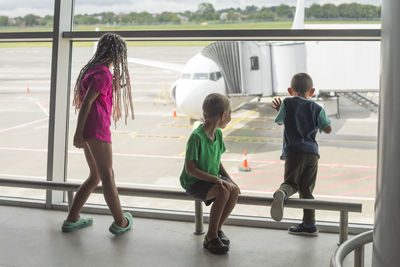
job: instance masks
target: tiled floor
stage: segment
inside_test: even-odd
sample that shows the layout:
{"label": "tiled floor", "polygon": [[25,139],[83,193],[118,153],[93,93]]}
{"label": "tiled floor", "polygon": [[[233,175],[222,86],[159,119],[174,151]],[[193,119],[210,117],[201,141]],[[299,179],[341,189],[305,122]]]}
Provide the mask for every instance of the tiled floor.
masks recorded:
{"label": "tiled floor", "polygon": [[[224,230],[231,240],[231,248],[228,254],[222,256],[212,255],[202,247],[203,236],[194,236],[192,223],[174,221],[134,218],[133,230],[120,237],[115,237],[107,231],[113,217],[105,215],[91,215],[94,219],[93,226],[71,233],[61,233],[60,226],[66,215],[65,212],[4,206],[0,206],[0,266],[141,266],[185,267],[200,266],[287,266],[313,267],[329,266],[330,257],[337,246],[337,234],[329,234],[323,233],[315,238],[288,235],[287,231],[234,226],[225,226]],[[366,249],[366,266],[370,266],[371,244]],[[352,266],[352,254],[346,261],[346,266]]]}

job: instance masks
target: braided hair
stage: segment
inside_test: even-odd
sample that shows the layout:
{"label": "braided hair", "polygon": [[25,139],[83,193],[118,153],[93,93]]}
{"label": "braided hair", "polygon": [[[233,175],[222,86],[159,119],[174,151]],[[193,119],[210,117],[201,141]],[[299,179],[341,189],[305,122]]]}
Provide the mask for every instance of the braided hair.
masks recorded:
{"label": "braided hair", "polygon": [[121,100],[124,104],[125,118],[125,125],[127,122],[127,118],[130,110],[132,115],[132,119],[134,119],[134,115],[131,91],[130,78],[128,69],[127,54],[127,48],[125,43],[119,35],[111,33],[104,33],[101,37],[98,43],[97,49],[94,55],[81,70],[78,76],[74,89],[74,94],[73,105],[76,110],[80,109],[82,103],[81,96],[81,83],[87,71],[97,65],[113,63],[113,79],[112,84],[113,96],[112,107],[113,105],[112,116],[115,123],[122,117],[122,107]]}

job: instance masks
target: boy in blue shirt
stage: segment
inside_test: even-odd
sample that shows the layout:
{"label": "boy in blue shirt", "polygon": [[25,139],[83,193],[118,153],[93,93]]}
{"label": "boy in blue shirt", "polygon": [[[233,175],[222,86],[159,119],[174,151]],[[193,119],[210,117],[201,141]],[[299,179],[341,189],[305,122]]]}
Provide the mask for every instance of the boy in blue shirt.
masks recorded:
{"label": "boy in blue shirt", "polygon": [[211,252],[215,254],[224,254],[228,252],[230,241],[225,235],[221,228],[236,204],[240,190],[230,177],[221,162],[221,155],[226,149],[223,141],[221,128],[225,128],[231,119],[231,111],[229,99],[223,95],[214,93],[207,96],[204,101],[202,106],[204,119],[204,123],[199,125],[192,133],[187,143],[186,148],[185,164],[180,177],[181,186],[185,189],[187,194],[197,199],[203,200],[207,206],[214,202],[210,211],[210,219],[208,231],[204,238],[203,246]]}
{"label": "boy in blue shirt", "polygon": [[[291,97],[285,98],[282,103],[281,98],[274,98],[272,107],[279,112],[274,122],[284,125],[284,132],[283,147],[281,159],[285,160],[284,181],[275,193],[271,209],[271,216],[275,221],[280,221],[283,216],[283,201],[298,191],[300,198],[307,199],[314,199],[312,193],[316,181],[319,155],[318,150],[318,145],[315,139],[317,131],[323,132],[329,134],[331,131],[330,121],[327,117],[323,108],[309,99],[314,94],[313,82],[310,76],[305,73],[298,73],[291,79],[291,88],[287,88]],[[300,225],[289,227],[289,234],[298,234],[315,236],[319,234],[315,224],[315,210],[311,209],[303,209],[303,221]]]}

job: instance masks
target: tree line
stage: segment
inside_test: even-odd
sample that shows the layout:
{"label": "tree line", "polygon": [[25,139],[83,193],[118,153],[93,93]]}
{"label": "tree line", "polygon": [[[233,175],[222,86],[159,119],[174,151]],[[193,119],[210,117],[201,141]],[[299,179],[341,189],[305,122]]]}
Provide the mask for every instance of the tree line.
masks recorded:
{"label": "tree line", "polygon": [[[138,12],[122,13],[116,14],[112,12],[105,12],[94,14],[78,14],[74,16],[74,25],[83,25],[108,24],[114,25],[118,24],[129,25],[135,24],[139,25],[160,24],[177,24],[190,22],[197,23],[212,21],[223,23],[225,22],[248,21],[282,21],[294,19],[295,7],[282,4],[278,6],[267,7],[247,6],[243,9],[239,8],[227,8],[219,10],[215,10],[214,6],[210,3],[200,3],[196,11],[174,12],[163,12],[158,14],[154,14],[147,12]],[[380,20],[381,6],[367,5],[355,3],[337,5],[331,4],[327,4],[321,5],[317,4],[313,4],[305,9],[305,20]],[[0,16],[0,26],[52,26],[53,22],[53,16],[49,15],[42,17],[33,14],[29,14],[22,17],[16,17]]]}

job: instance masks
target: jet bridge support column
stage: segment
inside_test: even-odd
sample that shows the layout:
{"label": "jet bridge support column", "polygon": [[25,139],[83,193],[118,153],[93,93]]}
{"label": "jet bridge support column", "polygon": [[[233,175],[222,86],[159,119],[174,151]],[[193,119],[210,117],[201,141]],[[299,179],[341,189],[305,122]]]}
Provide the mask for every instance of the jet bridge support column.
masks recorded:
{"label": "jet bridge support column", "polygon": [[380,105],[378,143],[378,164],[375,207],[375,219],[373,239],[373,253],[372,266],[376,267],[391,266],[399,266],[400,258],[399,248],[400,244],[400,161],[400,121],[399,117],[400,111],[400,32],[397,28],[400,23],[400,1],[383,0],[382,7],[381,77],[380,92]]}

